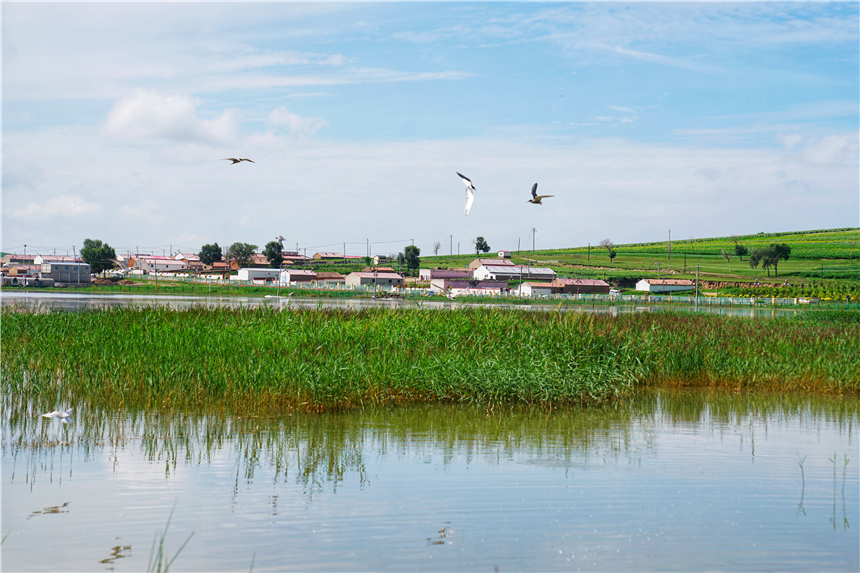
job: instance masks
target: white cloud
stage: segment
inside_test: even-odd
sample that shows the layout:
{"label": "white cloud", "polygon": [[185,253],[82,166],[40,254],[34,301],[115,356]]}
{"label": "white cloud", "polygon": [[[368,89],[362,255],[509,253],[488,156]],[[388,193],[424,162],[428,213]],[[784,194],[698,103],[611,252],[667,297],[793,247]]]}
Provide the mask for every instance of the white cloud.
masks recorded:
{"label": "white cloud", "polygon": [[237,140],[239,134],[239,128],[232,111],[226,110],[217,118],[210,120],[197,118],[196,100],[188,96],[175,94],[169,95],[150,90],[138,90],[135,94],[121,99],[112,107],[104,127],[104,134],[110,137],[123,140],[165,139],[177,141],[192,141],[211,144],[222,144]]}
{"label": "white cloud", "polygon": [[835,166],[839,165],[852,166],[858,166],[858,154],[860,154],[860,146],[858,146],[858,134],[848,134],[830,135],[811,139],[805,143],[799,151],[799,156],[809,164],[823,166]]}
{"label": "white cloud", "polygon": [[301,136],[310,135],[314,135],[318,129],[327,125],[329,123],[320,118],[309,117],[303,118],[291,112],[285,107],[281,107],[272,111],[269,117],[269,122],[274,125],[286,127],[292,135],[297,135]]}
{"label": "white cloud", "polygon": [[87,201],[80,197],[73,195],[61,195],[39,202],[30,202],[20,208],[12,208],[11,215],[18,218],[29,219],[33,218],[44,219],[50,219],[60,216],[71,217],[95,213],[101,211],[101,205]]}

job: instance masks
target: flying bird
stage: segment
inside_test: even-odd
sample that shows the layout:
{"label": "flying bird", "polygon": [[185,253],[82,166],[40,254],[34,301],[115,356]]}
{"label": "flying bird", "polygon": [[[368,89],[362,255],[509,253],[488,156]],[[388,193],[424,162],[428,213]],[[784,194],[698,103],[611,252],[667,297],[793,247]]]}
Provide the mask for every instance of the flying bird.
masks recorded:
{"label": "flying bird", "polygon": [[226,158],[221,160],[228,160],[232,162],[231,165],[244,161],[255,163],[255,162],[249,159],[245,158]]}
{"label": "flying bird", "polygon": [[466,186],[466,203],[464,212],[467,217],[468,215],[474,200],[474,192],[475,188],[469,178],[457,172],[457,174],[463,181]]}
{"label": "flying bird", "polygon": [[283,249],[283,242],[285,239],[283,236],[279,235],[275,237],[275,239],[279,244],[282,251]]}
{"label": "flying bird", "polygon": [[553,197],[553,195],[537,195],[537,191],[538,183],[535,183],[532,188],[531,192],[533,199],[527,201],[530,203],[541,205],[542,204],[541,199],[549,197]]}

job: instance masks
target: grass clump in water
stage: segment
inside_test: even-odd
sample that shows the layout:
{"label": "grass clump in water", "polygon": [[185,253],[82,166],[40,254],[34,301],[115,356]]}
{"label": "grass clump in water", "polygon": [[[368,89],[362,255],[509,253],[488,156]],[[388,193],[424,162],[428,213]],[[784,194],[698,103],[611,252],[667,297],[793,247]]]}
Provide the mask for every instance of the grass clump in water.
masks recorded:
{"label": "grass clump in water", "polygon": [[704,384],[842,392],[860,390],[860,325],[843,321],[753,320],[681,313],[606,316],[563,312],[540,312],[493,308],[446,310],[303,310],[200,308],[182,311],[153,308],[129,308],[71,313],[26,313],[2,311],[3,391],[91,400],[95,402],[189,406],[221,399],[236,409],[285,407],[315,410],[410,402],[459,402],[487,404],[513,401],[537,404],[611,400],[627,395],[637,383]]}

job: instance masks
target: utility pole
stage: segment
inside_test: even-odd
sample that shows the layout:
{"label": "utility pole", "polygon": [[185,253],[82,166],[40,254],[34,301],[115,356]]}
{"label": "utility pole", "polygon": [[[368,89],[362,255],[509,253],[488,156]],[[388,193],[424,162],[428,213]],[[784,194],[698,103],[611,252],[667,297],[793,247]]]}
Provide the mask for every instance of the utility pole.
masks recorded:
{"label": "utility pole", "polygon": [[518,241],[517,254],[521,253],[520,252],[520,238],[518,238]]}
{"label": "utility pole", "polygon": [[370,256],[369,239],[370,238],[366,239],[366,256],[368,257]]}
{"label": "utility pole", "polygon": [[669,233],[668,237],[669,237],[667,249],[667,262],[671,262],[671,231],[669,228]]}
{"label": "utility pole", "polygon": [[695,305],[696,310],[698,310],[698,304],[699,278],[699,264],[697,264],[696,273],[696,278]]}
{"label": "utility pole", "polygon": [[587,256],[587,260],[590,264],[590,241],[588,244]]}
{"label": "utility pole", "polygon": [[535,233],[536,229],[534,228],[532,228],[533,242],[533,247],[532,252],[534,255],[535,249]]}
{"label": "utility pole", "polygon": [[460,243],[458,240],[458,258],[460,255]]}
{"label": "utility pole", "polygon": [[453,256],[453,235],[450,235],[450,256]]}

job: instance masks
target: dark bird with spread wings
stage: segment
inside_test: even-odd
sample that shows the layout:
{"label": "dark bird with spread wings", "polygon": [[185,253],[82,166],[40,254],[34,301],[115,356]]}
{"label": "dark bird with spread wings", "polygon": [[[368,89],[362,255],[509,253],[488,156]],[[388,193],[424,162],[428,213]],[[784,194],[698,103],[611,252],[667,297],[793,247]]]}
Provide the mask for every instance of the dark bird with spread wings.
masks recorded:
{"label": "dark bird with spread wings", "polygon": [[538,183],[535,183],[532,188],[531,192],[533,199],[528,200],[529,204],[530,203],[541,205],[542,198],[553,197],[553,195],[537,195],[537,191]]}
{"label": "dark bird with spread wings", "polygon": [[232,162],[231,165],[232,165],[245,161],[253,163],[255,163],[255,162],[249,159],[245,158],[226,158],[221,160],[228,160]]}

